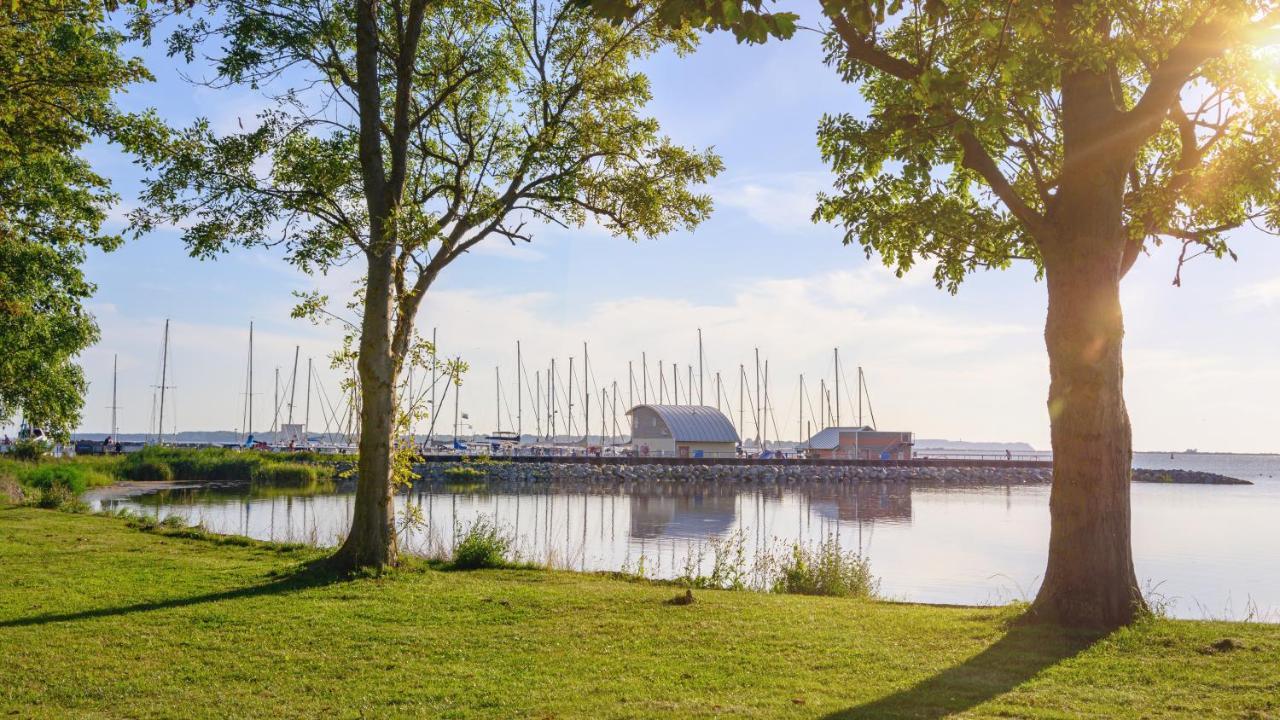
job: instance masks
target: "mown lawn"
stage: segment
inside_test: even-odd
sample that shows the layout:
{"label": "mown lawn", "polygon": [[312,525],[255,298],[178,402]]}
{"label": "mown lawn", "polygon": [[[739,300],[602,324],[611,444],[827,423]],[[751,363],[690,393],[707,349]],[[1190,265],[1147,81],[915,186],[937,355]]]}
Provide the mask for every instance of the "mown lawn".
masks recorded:
{"label": "mown lawn", "polygon": [[384,578],[334,581],[295,572],[314,552],[166,537],[129,528],[121,520],[23,508],[0,509],[0,716],[172,718],[285,717],[309,718],[386,717],[730,717],[935,718],[956,714],[975,717],[1280,717],[1280,628],[1265,625],[1155,621],[1100,639],[1013,626],[1009,609],[946,608],[820,598],[703,591],[692,606],[668,605],[674,588],[586,575],[530,570],[460,572],[404,571]]}

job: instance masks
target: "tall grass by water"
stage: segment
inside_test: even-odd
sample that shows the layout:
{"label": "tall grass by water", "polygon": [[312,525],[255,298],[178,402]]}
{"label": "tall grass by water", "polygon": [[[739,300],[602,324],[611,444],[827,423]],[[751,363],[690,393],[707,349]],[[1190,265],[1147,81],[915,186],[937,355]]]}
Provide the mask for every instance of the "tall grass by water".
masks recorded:
{"label": "tall grass by water", "polygon": [[334,475],[334,467],[327,463],[323,465],[303,462],[291,455],[216,448],[185,449],[179,448],[149,447],[126,456],[120,461],[119,474],[123,478],[140,481],[156,481],[175,480],[210,482],[249,482],[253,484],[276,487],[306,488]]}

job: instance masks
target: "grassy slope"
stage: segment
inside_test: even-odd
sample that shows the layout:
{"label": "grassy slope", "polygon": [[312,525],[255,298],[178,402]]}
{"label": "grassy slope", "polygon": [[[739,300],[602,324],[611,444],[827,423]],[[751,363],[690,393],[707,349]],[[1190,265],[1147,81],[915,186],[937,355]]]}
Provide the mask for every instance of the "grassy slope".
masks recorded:
{"label": "grassy slope", "polygon": [[[712,717],[934,717],[965,711],[974,716],[1095,717],[1280,717],[1280,627],[1218,623],[1152,622],[1093,643],[1043,631],[1007,628],[1008,610],[928,607],[834,599],[706,591],[689,607],[666,605],[673,588],[566,573],[538,571],[406,572],[387,578],[324,583],[289,576],[313,551],[230,546],[142,533],[115,519],[15,508],[0,510],[0,713],[29,717]],[[1241,648],[1213,653],[1211,645],[1227,637]]]}

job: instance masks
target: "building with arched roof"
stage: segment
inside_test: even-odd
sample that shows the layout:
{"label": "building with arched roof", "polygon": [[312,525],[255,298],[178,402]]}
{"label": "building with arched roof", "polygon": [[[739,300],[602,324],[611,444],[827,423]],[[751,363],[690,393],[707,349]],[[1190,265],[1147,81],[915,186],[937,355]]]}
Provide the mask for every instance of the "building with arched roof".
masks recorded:
{"label": "building with arched roof", "polygon": [[632,447],[639,455],[685,457],[736,457],[739,439],[732,423],[723,413],[714,407],[687,405],[638,405],[627,412],[631,420]]}

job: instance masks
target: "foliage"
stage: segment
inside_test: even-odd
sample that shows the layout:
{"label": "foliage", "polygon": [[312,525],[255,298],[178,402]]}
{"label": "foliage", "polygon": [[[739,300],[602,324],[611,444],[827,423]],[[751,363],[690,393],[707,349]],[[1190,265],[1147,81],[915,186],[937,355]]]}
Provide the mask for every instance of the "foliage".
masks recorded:
{"label": "foliage", "polygon": [[123,465],[121,469],[122,476],[130,480],[149,482],[168,482],[174,480],[174,472],[168,463],[162,460],[145,458],[139,458]]}
{"label": "foliage", "polygon": [[469,481],[484,479],[488,473],[482,469],[465,464],[459,464],[446,467],[443,472],[446,479],[450,481]]}
{"label": "foliage", "polygon": [[77,421],[86,384],[74,357],[97,339],[97,327],[83,305],[94,289],[80,270],[88,247],[111,251],[122,239],[101,229],[109,206],[116,200],[106,179],[95,173],[78,151],[94,137],[103,137],[133,152],[155,147],[157,124],[153,117],[123,114],[114,105],[111,94],[150,77],[140,61],[119,56],[124,37],[109,27],[101,4],[87,0],[52,3],[47,0],[0,5],[0,67],[6,68],[0,84],[0,348],[0,424],[9,424],[18,414],[64,441]]}
{"label": "foliage", "polygon": [[312,486],[321,478],[321,473],[317,468],[303,464],[269,461],[261,463],[254,468],[251,477],[253,483],[275,487],[304,488]]}
{"label": "foliage", "polygon": [[773,588],[774,592],[842,597],[872,598],[878,594],[879,582],[872,574],[869,560],[854,551],[842,551],[836,537],[829,536],[812,548],[796,542],[792,547],[790,557],[781,564]]}
{"label": "foliage", "polygon": [[[255,717],[444,716],[463,718],[660,718],[965,717],[986,718],[1242,718],[1274,715],[1280,650],[1280,625],[1153,620],[1097,640],[1050,628],[1011,626],[1007,608],[958,608],[791,595],[698,591],[696,605],[668,607],[672,587],[578,573],[514,570],[474,573],[396,572],[374,579],[333,581],[299,572],[322,552],[307,548],[281,552],[262,543],[225,544],[129,529],[123,519],[0,508],[0,628],[0,717],[92,716],[154,718],[176,714],[195,720],[236,714]],[[1242,647],[1226,652],[1213,650],[1226,637]],[[86,678],[109,678],[87,693]]]}
{"label": "foliage", "polygon": [[332,474],[332,456],[314,456],[323,460],[323,464],[300,462],[307,454],[270,453],[222,448],[202,448],[196,449],[150,446],[139,451],[125,455],[118,467],[117,474],[128,479],[143,481],[167,481],[175,479],[187,481],[250,482],[257,485],[304,488],[312,486],[320,479]]}
{"label": "foliage", "polygon": [[48,456],[51,450],[51,446],[46,442],[40,440],[26,439],[15,441],[7,455],[14,460],[30,462],[36,462]]}
{"label": "foliage", "polygon": [[1274,178],[1280,169],[1280,103],[1275,92],[1270,30],[1280,19],[1280,10],[1271,2],[1188,0],[1161,4],[1157,12],[1140,2],[1074,3],[1061,6],[973,1],[947,3],[945,24],[913,4],[869,27],[858,27],[840,3],[823,5],[832,23],[827,60],[847,81],[858,83],[872,110],[863,119],[844,112],[822,119],[818,144],[837,175],[837,193],[823,197],[815,218],[844,224],[847,242],[860,244],[903,273],[921,260],[934,261],[937,284],[954,291],[967,272],[983,267],[1007,267],[1015,258],[1041,263],[1044,252],[1071,242],[1077,188],[1101,179],[1080,175],[1084,168],[1116,167],[1120,233],[1114,240],[1125,271],[1147,247],[1171,240],[1198,254],[1229,255],[1225,234],[1249,222],[1276,231],[1278,191]]}
{"label": "foliage", "polygon": [[451,563],[452,568],[462,570],[503,567],[509,563],[513,540],[498,525],[495,520],[482,516],[471,523],[461,535],[455,546]]}

